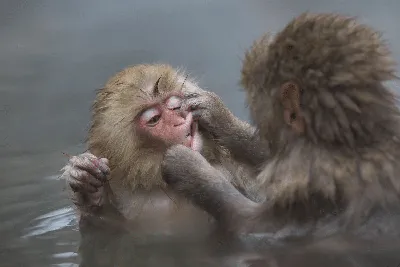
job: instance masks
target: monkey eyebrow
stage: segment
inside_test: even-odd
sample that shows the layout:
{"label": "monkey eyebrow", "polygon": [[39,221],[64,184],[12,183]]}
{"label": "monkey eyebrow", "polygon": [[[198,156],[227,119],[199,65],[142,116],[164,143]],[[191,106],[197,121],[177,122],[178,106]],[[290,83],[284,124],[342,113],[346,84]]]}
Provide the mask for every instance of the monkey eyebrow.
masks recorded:
{"label": "monkey eyebrow", "polygon": [[153,94],[154,96],[158,96],[159,94],[159,90],[158,85],[159,87],[159,82],[162,76],[160,76],[156,82],[153,89],[154,89]]}
{"label": "monkey eyebrow", "polygon": [[[138,89],[145,95],[148,95],[148,93],[146,92],[141,88]],[[139,95],[140,98],[144,99],[144,97]]]}
{"label": "monkey eyebrow", "polygon": [[185,83],[188,77],[188,76],[187,74],[182,84],[181,89],[182,90]]}

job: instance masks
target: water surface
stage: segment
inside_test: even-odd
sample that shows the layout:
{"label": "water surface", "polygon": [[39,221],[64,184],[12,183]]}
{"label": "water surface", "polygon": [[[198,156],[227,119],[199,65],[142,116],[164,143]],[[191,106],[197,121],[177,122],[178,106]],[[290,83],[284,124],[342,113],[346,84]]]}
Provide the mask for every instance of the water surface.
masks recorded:
{"label": "water surface", "polygon": [[328,241],[322,245],[299,243],[281,246],[268,244],[261,249],[248,249],[209,245],[189,240],[177,240],[137,239],[112,233],[93,234],[81,241],[71,204],[64,190],[64,182],[57,179],[60,170],[67,160],[61,152],[72,154],[81,153],[85,148],[84,141],[89,124],[91,104],[94,98],[94,90],[101,87],[110,75],[129,65],[156,61],[184,67],[198,79],[201,85],[219,94],[231,110],[242,119],[249,119],[244,103],[244,96],[238,85],[241,60],[244,50],[265,31],[277,31],[294,16],[305,11],[337,11],[359,16],[361,20],[383,31],[398,61],[400,53],[400,34],[398,30],[400,3],[395,0],[372,1],[368,0],[341,1],[325,0],[273,0],[267,1],[211,0],[141,0],[129,1],[85,0],[24,0],[2,0],[0,4],[0,128],[0,219],[0,266],[240,266],[365,266],[394,267],[400,263],[399,244],[386,243],[379,246],[340,241]]}

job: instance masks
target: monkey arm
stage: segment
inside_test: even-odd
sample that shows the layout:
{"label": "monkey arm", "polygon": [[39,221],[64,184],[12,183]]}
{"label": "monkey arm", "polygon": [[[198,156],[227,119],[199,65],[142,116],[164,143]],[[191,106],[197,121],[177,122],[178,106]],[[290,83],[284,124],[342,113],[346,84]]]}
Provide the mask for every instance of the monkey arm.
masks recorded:
{"label": "monkey arm", "polygon": [[100,216],[108,214],[117,214],[118,210],[113,203],[112,198],[113,194],[110,187],[109,183],[105,183],[103,186],[99,187],[97,192],[93,193],[81,191],[72,192],[72,198],[73,202],[83,216],[88,214],[93,215]]}
{"label": "monkey arm", "polygon": [[79,196],[79,201],[74,201],[80,213],[80,217],[79,224],[81,231],[94,226],[97,227],[105,227],[112,226],[118,228],[122,226],[125,221],[125,217],[118,209],[114,204],[115,203],[112,199],[113,197],[113,193],[111,190],[110,186],[107,182],[104,186],[99,189],[99,192],[101,200],[101,205],[93,205],[93,195],[89,195],[85,193],[78,192],[74,193],[78,198]]}
{"label": "monkey arm", "polygon": [[66,181],[72,192],[72,200],[80,214],[80,223],[93,220],[95,217],[99,219],[103,218],[107,220],[123,219],[123,217],[113,203],[117,203],[113,199],[113,194],[107,176],[110,172],[108,165],[108,160],[104,158],[99,159],[89,152],[86,152],[76,156],[72,156],[66,166],[62,170],[65,172],[61,175]]}
{"label": "monkey arm", "polygon": [[235,160],[248,164],[253,167],[257,167],[263,163],[268,157],[268,143],[260,139],[256,131],[256,128],[243,121],[238,118],[227,108],[219,97],[215,93],[206,91],[192,93],[187,93],[186,98],[182,106],[182,109],[189,110],[193,113],[193,117],[198,120],[200,125],[207,131],[211,133],[218,141],[230,151]]}
{"label": "monkey arm", "polygon": [[166,154],[162,166],[162,174],[163,178],[170,187],[178,193],[182,195],[199,207],[207,212],[215,218],[217,222],[228,228],[227,231],[239,231],[245,227],[249,227],[249,222],[255,222],[252,219],[259,209],[259,204],[254,202],[247,198],[242,194],[224,177],[222,173],[209,164],[199,153],[195,152],[184,146],[180,145],[176,145],[169,149]]}
{"label": "monkey arm", "polygon": [[250,165],[254,167],[258,167],[267,159],[268,155],[268,143],[260,138],[256,132],[256,129],[247,123],[239,119],[232,114],[231,114],[229,119],[228,119],[225,127],[219,127],[217,131],[217,136],[220,143],[229,150],[234,158],[239,161]]}

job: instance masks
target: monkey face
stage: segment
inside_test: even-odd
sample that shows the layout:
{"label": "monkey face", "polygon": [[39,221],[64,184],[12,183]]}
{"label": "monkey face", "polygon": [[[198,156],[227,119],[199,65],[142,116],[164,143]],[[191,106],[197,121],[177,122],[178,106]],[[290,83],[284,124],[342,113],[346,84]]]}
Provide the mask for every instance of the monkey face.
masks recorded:
{"label": "monkey face", "polygon": [[164,142],[169,145],[178,144],[182,144],[196,151],[201,150],[201,139],[198,130],[197,122],[193,120],[192,112],[182,111],[181,108],[182,98],[178,95],[170,95],[157,102],[148,106],[141,112],[138,123],[139,128],[151,137]]}
{"label": "monkey face", "polygon": [[181,111],[183,96],[190,92],[194,92],[200,89],[195,82],[182,71],[177,70],[166,64],[142,64],[126,68],[111,77],[102,89],[98,91],[93,108],[93,120],[88,139],[88,148],[95,154],[109,159],[110,166],[124,173],[124,180],[128,182],[133,189],[139,186],[146,188],[152,188],[156,186],[162,186],[166,183],[161,179],[160,166],[167,148],[175,144],[182,144],[199,152],[209,151],[207,136],[199,131],[191,113],[187,111]]}

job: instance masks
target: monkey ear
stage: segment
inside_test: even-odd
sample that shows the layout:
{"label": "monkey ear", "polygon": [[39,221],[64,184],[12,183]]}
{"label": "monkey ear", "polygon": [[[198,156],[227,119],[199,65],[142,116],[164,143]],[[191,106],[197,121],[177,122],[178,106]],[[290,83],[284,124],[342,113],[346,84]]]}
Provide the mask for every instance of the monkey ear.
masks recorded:
{"label": "monkey ear", "polygon": [[283,110],[284,114],[283,115],[285,123],[289,125],[293,130],[295,132],[299,134],[303,133],[305,129],[305,122],[303,117],[301,113],[300,102],[300,88],[296,83],[292,82],[287,82],[280,87],[280,99],[283,106]]}

